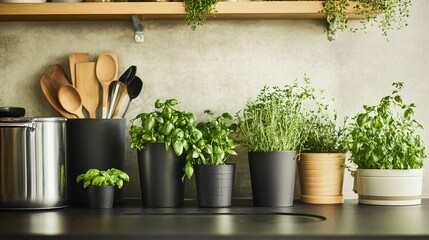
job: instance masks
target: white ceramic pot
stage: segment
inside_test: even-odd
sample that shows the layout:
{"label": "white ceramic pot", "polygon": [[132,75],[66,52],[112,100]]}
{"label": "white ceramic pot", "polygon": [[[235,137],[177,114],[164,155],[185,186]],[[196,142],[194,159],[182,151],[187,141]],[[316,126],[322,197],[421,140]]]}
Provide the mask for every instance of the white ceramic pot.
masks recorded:
{"label": "white ceramic pot", "polygon": [[368,169],[358,169],[355,177],[356,185],[356,189],[359,196],[359,203],[374,205],[416,205],[421,204],[422,184],[423,169],[399,170],[390,170]]}

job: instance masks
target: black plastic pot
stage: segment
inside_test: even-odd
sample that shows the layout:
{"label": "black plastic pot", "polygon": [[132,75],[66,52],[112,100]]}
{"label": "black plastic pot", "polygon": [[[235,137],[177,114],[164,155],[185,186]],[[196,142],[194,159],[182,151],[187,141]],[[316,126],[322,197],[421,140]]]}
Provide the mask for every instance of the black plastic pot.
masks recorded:
{"label": "black plastic pot", "polygon": [[253,201],[254,206],[259,207],[277,207],[292,206],[293,202],[295,182],[296,164],[296,151],[286,151],[284,152],[248,152]]}
{"label": "black plastic pot", "polygon": [[172,147],[167,152],[165,149],[165,144],[161,143],[145,144],[145,149],[142,151],[137,151],[141,191],[142,201],[143,207],[182,207],[184,200],[184,183],[181,179],[184,173],[183,169],[185,165],[185,156],[177,157]]}
{"label": "black plastic pot", "polygon": [[[124,170],[126,119],[68,119],[66,123],[67,161],[68,165],[67,169],[68,199],[70,204],[88,204],[88,200],[87,191],[84,191],[81,183],[76,184],[76,177],[89,169],[94,168],[101,170],[105,170],[113,168]],[[123,189],[118,189],[115,192],[115,203],[123,202]]]}
{"label": "black plastic pot", "polygon": [[115,189],[114,186],[91,186],[87,188],[88,194],[88,200],[90,208],[112,208],[114,200]]}
{"label": "black plastic pot", "polygon": [[226,165],[201,165],[195,166],[195,175],[196,182],[198,202],[199,207],[231,207],[232,192],[235,174],[235,164],[228,164]]}

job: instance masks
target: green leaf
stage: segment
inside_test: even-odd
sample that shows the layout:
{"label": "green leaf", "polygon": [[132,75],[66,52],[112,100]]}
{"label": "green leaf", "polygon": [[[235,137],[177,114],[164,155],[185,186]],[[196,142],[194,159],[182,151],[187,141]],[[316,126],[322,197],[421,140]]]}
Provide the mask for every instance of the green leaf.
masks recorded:
{"label": "green leaf", "polygon": [[146,120],[145,125],[145,130],[149,132],[152,131],[152,130],[154,126],[156,121],[155,117],[151,116]]}
{"label": "green leaf", "polygon": [[76,183],[79,183],[84,180],[85,174],[82,174],[78,176],[76,180]]}
{"label": "green leaf", "polygon": [[176,141],[175,143],[174,141],[173,148],[174,150],[177,156],[178,156],[182,155],[183,151],[183,145],[181,141]]}
{"label": "green leaf", "polygon": [[170,134],[174,128],[174,125],[168,121],[167,121],[162,130],[165,136],[166,135],[170,135]]}
{"label": "green leaf", "polygon": [[222,117],[228,120],[233,120],[233,118],[231,114],[229,113],[224,113],[223,112]]}
{"label": "green leaf", "polygon": [[194,169],[192,164],[188,162],[185,166],[185,174],[188,179],[192,179],[190,178],[192,177],[194,173]]}
{"label": "green leaf", "polygon": [[118,182],[117,180],[116,184],[120,190],[123,186],[123,180],[122,179],[118,179]]}
{"label": "green leaf", "polygon": [[168,99],[166,102],[166,104],[170,106],[174,106],[180,103],[179,102],[177,99]]}
{"label": "green leaf", "polygon": [[164,103],[160,100],[158,99],[155,103],[155,108],[157,108],[158,109],[163,107],[164,105]]}

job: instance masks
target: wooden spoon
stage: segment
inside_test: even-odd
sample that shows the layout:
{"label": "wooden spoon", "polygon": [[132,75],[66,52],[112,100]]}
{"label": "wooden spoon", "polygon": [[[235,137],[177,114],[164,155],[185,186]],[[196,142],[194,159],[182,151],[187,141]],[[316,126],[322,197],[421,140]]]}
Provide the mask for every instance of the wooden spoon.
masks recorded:
{"label": "wooden spoon", "polygon": [[96,75],[98,79],[102,86],[103,95],[102,96],[102,118],[106,118],[107,112],[107,103],[108,99],[109,87],[111,82],[117,79],[118,71],[117,61],[112,53],[101,53],[97,61],[96,68]]}
{"label": "wooden spoon", "polygon": [[71,80],[73,86],[76,87],[76,66],[75,68],[76,63],[89,62],[89,53],[71,53],[69,57],[70,72]]}
{"label": "wooden spoon", "polygon": [[65,110],[61,105],[58,98],[58,92],[62,85],[66,85],[71,83],[67,78],[62,67],[57,64],[52,66],[45,72],[40,81],[41,88],[46,98],[51,105],[63,116],[67,118],[76,118],[76,115],[70,113]]}
{"label": "wooden spoon", "polygon": [[78,91],[71,85],[63,85],[59,90],[58,95],[59,101],[65,110],[76,115],[80,118],[85,118],[82,111],[82,101]]}
{"label": "wooden spoon", "polygon": [[89,113],[90,118],[96,118],[96,114],[99,103],[99,83],[95,74],[96,62],[87,62],[85,63],[76,63],[76,87],[81,97],[83,105]]}

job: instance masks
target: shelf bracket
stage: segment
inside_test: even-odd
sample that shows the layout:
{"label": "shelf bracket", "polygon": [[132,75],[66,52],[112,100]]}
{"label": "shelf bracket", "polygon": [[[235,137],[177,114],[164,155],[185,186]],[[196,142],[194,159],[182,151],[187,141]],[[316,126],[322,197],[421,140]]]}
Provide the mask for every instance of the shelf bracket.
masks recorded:
{"label": "shelf bracket", "polygon": [[144,41],[144,25],[143,23],[138,15],[133,15],[132,18],[134,29],[134,41],[137,43],[143,43]]}

